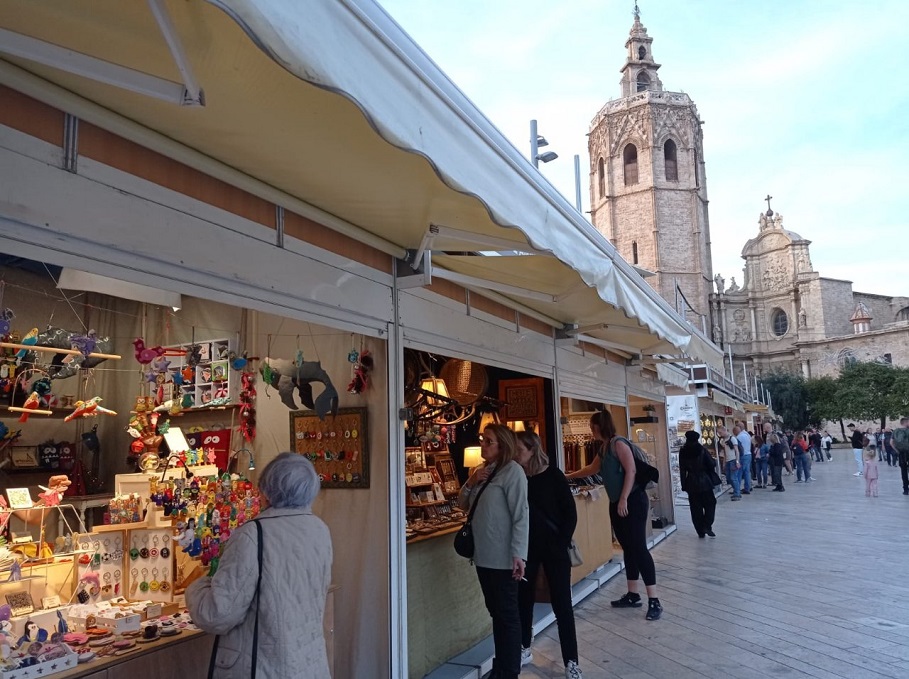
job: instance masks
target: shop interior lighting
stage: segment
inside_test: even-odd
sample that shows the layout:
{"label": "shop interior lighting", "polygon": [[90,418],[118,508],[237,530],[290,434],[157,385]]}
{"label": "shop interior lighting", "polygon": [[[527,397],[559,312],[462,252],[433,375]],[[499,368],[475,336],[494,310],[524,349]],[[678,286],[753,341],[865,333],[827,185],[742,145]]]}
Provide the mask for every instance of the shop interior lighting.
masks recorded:
{"label": "shop interior lighting", "polygon": [[472,469],[478,466],[482,463],[481,450],[481,446],[469,446],[464,449],[464,460],[463,464],[465,468]]}

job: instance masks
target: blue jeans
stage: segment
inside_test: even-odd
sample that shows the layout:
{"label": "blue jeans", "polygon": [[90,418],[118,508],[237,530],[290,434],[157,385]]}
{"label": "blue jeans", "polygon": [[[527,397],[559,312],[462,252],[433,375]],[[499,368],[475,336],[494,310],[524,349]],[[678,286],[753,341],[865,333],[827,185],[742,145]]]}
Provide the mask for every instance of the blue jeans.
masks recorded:
{"label": "blue jeans", "polygon": [[741,472],[744,482],[744,486],[743,490],[749,493],[752,491],[752,479],[751,472],[752,454],[747,454],[742,456],[741,467]]}
{"label": "blue jeans", "polygon": [[806,482],[810,477],[810,471],[809,458],[806,452],[801,454],[795,455],[794,459],[796,470],[797,480],[803,478]]}
{"label": "blue jeans", "polygon": [[764,457],[759,457],[755,459],[756,472],[756,476],[755,480],[757,484],[766,486],[768,483],[768,473],[769,463],[768,459],[765,455]]}
{"label": "blue jeans", "polygon": [[733,496],[741,497],[741,488],[742,470],[741,466],[736,470],[736,461],[727,461],[725,466],[726,482],[731,484],[733,488]]}

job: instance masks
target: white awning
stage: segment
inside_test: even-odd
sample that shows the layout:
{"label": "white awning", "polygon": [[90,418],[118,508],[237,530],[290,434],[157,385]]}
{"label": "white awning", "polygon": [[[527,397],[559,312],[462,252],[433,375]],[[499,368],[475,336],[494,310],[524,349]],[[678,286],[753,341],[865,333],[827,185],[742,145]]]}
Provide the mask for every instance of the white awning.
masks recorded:
{"label": "white awning", "polygon": [[664,383],[684,389],[688,389],[689,376],[688,372],[667,364],[658,364],[655,365],[658,378]]}
{"label": "white awning", "polygon": [[[318,208],[335,221],[352,225],[370,242],[394,254],[419,248],[430,225],[442,225],[465,235],[455,241],[439,238],[433,250],[480,250],[488,238],[532,254],[514,257],[434,257],[434,265],[481,281],[520,288],[504,295],[562,325],[597,326],[588,335],[640,353],[686,355],[697,361],[721,365],[723,355],[708,339],[678,316],[594,228],[540,174],[375,2],[367,0],[298,3],[294,0],[211,0],[207,3],[164,3],[171,17],[169,41],[146,3],[109,2],[101,13],[90,0],[47,1],[6,0],[0,28],[81,53],[86,69],[101,61],[121,67],[114,75],[126,81],[147,76],[167,91],[182,82],[205,106],[182,106],[106,80],[100,81],[22,56],[0,55],[0,81],[23,90],[22,73],[36,77],[26,93],[58,106],[73,94],[104,109],[80,109],[78,116],[103,125],[109,111],[186,146],[226,168]],[[147,134],[134,140],[168,154]],[[65,88],[66,94],[41,85],[43,81]],[[172,50],[175,37],[182,49]],[[130,136],[126,125],[118,133]]]}

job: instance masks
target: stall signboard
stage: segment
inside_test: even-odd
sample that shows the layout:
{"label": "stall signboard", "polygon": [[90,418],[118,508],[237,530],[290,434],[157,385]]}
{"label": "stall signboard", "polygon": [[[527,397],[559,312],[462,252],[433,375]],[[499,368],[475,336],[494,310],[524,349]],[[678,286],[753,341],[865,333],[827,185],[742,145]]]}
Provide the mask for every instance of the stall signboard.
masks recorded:
{"label": "stall signboard", "polygon": [[679,467],[679,452],[685,441],[685,433],[692,430],[696,430],[699,420],[698,405],[696,395],[689,395],[666,396],[667,428],[667,437],[669,450],[670,473],[672,484],[672,492],[676,504],[687,504],[687,494],[681,490]]}

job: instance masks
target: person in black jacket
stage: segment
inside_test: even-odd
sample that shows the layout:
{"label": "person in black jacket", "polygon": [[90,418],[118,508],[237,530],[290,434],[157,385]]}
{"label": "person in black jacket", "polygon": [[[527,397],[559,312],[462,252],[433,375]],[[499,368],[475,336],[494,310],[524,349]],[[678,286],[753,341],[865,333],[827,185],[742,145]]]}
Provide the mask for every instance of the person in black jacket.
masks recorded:
{"label": "person in black jacket", "polygon": [[578,664],[578,651],[571,591],[571,566],[568,550],[577,522],[576,505],[568,483],[562,471],[550,463],[539,436],[531,431],[517,432],[517,460],[528,476],[527,498],[530,511],[529,546],[524,580],[519,583],[519,608],[522,636],[522,665],[532,662],[531,650],[535,583],[541,565],[548,581],[552,608],[556,618],[566,677],[577,679],[582,677]]}
{"label": "person in black jacket", "polygon": [[685,432],[686,441],[679,452],[679,465],[682,490],[687,491],[692,521],[699,538],[703,538],[707,535],[715,537],[712,527],[714,520],[717,501],[713,490],[720,480],[715,469],[715,462],[703,445],[699,442],[700,434],[695,431]]}
{"label": "person in black jacket", "polygon": [[774,486],[773,491],[780,492],[785,491],[782,481],[782,472],[786,459],[786,446],[782,442],[780,436],[776,433],[772,433],[767,436],[767,441],[770,445],[769,457],[769,461],[771,472],[771,479]]}

